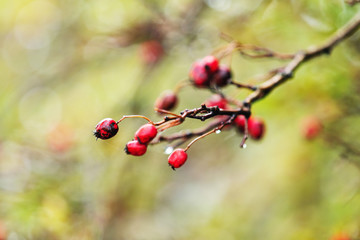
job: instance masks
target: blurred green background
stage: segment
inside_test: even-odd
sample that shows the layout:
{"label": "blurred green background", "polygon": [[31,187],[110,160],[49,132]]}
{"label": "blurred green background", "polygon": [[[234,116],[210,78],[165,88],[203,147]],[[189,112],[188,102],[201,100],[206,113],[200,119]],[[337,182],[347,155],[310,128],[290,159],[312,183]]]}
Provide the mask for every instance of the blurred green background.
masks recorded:
{"label": "blurred green background", "polygon": [[[253,113],[266,121],[267,135],[259,142],[249,140],[246,149],[239,149],[241,137],[234,129],[204,138],[190,149],[188,162],[174,173],[167,165],[166,144],[151,146],[142,158],[125,155],[123,148],[144,121],[140,119],[124,120],[117,136],[107,141],[95,140],[91,133],[98,121],[107,117],[117,119],[126,114],[143,114],[155,121],[162,119],[153,110],[153,102],[163,90],[171,88],[187,76],[192,62],[227,44],[218,35],[223,32],[242,42],[266,47],[284,53],[292,53],[323,42],[360,10],[358,6],[350,6],[341,0],[207,0],[201,1],[179,0],[86,0],[1,0],[0,8],[0,239],[18,240],[33,239],[126,239],[143,240],[218,239],[229,240],[330,239],[341,231],[354,239],[360,238],[360,107],[360,63],[359,32],[337,47],[330,56],[322,56],[303,65],[292,80],[281,86],[264,99],[253,106]],[[248,59],[234,52],[231,58],[224,58],[223,63],[230,64],[236,80],[256,84],[261,83],[254,78],[286,62],[268,59]],[[211,95],[209,91],[187,87],[179,94],[180,102],[175,112],[198,106]],[[311,142],[304,137],[308,117],[321,121],[324,130]],[[240,100],[249,94],[248,90],[238,90],[230,86],[223,92]],[[199,127],[203,124],[192,119],[168,132]]]}

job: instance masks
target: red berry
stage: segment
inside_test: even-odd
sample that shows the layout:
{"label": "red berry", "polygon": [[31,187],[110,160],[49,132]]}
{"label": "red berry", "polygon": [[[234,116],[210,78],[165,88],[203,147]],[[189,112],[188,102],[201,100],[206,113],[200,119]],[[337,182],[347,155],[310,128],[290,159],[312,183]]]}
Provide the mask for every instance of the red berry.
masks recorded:
{"label": "red berry", "polygon": [[178,100],[177,96],[173,91],[169,90],[163,92],[159,98],[157,99],[155,103],[155,107],[159,109],[169,110],[173,109],[176,105]]}
{"label": "red berry", "polygon": [[322,129],[322,125],[321,121],[317,118],[312,116],[310,116],[302,120],[302,134],[307,140],[311,140],[315,138],[321,133]]}
{"label": "red berry", "polygon": [[227,103],[226,99],[222,97],[222,96],[218,94],[213,94],[205,103],[205,105],[208,107],[213,107],[217,106],[222,109],[226,109],[227,107]]}
{"label": "red berry", "polygon": [[218,87],[223,87],[227,85],[231,81],[232,75],[232,74],[229,67],[225,65],[220,65],[219,69],[218,70],[214,75],[211,81],[212,81],[213,84]]}
{"label": "red berry", "polygon": [[348,234],[340,232],[340,233],[335,234],[331,239],[332,240],[351,240],[350,236]]}
{"label": "red berry", "polygon": [[201,61],[198,61],[194,63],[190,71],[190,77],[196,87],[209,87],[210,81],[210,75],[206,69],[206,67],[205,63]]}
{"label": "red berry", "polygon": [[173,151],[168,158],[168,162],[170,166],[171,166],[174,171],[175,169],[180,167],[186,162],[187,158],[187,153],[182,149],[177,149]]}
{"label": "red berry", "polygon": [[210,73],[215,73],[219,68],[219,64],[218,59],[213,56],[207,56],[203,58],[202,61],[205,65],[206,70]]}
{"label": "red berry", "polygon": [[4,240],[8,239],[7,237],[8,235],[7,230],[5,226],[5,223],[1,221],[0,222],[0,240]]}
{"label": "red berry", "polygon": [[147,149],[147,145],[139,143],[137,140],[132,140],[126,144],[125,149],[124,149],[126,153],[135,156],[141,156],[145,154]]}
{"label": "red berry", "polygon": [[164,54],[164,50],[162,44],[158,41],[152,40],[154,41],[150,41],[144,42],[141,44],[140,53],[143,60],[145,64],[154,64],[158,62],[163,56]]}
{"label": "red berry", "polygon": [[105,119],[104,119],[97,124],[93,133],[96,138],[104,139],[108,139],[116,135],[118,131],[118,126],[116,122],[112,119],[111,118],[107,118]]}
{"label": "red berry", "polygon": [[248,120],[248,128],[249,134],[252,138],[256,140],[260,140],[263,136],[265,131],[265,125],[262,119],[254,117],[250,117]]}
{"label": "red berry", "polygon": [[151,140],[155,138],[157,134],[157,130],[155,126],[149,123],[150,124],[146,124],[139,128],[135,134],[135,139],[136,139],[142,144],[148,144]]}
{"label": "red berry", "polygon": [[237,126],[240,132],[244,132],[245,131],[245,127],[246,119],[244,115],[238,115],[234,120],[235,125]]}

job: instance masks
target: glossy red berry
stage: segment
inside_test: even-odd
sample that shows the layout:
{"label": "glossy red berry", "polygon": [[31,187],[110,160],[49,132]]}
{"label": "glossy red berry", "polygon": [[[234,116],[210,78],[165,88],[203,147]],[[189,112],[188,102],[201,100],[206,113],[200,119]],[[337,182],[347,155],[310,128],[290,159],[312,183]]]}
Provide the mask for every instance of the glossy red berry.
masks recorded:
{"label": "glossy red berry", "polygon": [[248,120],[248,128],[249,134],[252,138],[256,140],[260,140],[263,136],[265,132],[265,125],[262,119],[255,117],[250,117]]}
{"label": "glossy red berry", "polygon": [[149,123],[150,124],[146,124],[139,128],[135,134],[135,139],[136,139],[142,144],[148,144],[151,140],[155,138],[157,134],[157,130],[155,126]]}
{"label": "glossy red berry", "polygon": [[175,169],[180,167],[186,162],[187,158],[187,153],[182,149],[177,149],[173,151],[168,158],[168,162],[170,166],[171,166],[174,171]]}
{"label": "glossy red berry", "polygon": [[96,125],[94,132],[93,132],[95,137],[98,138],[105,140],[103,139],[108,139],[116,135],[118,131],[118,127],[117,122],[110,118],[107,118],[102,120]]}
{"label": "glossy red berry", "polygon": [[133,140],[129,142],[128,142],[125,147],[124,151],[128,154],[135,156],[141,156],[145,154],[147,149],[147,145],[139,143],[137,140]]}
{"label": "glossy red berry", "polygon": [[321,132],[323,127],[321,121],[316,117],[310,116],[302,120],[302,133],[303,137],[307,139],[307,140],[311,140],[317,137]]}
{"label": "glossy red berry", "polygon": [[168,91],[163,92],[160,97],[156,100],[155,105],[156,108],[165,110],[169,110],[173,109],[176,105],[178,101],[177,95],[172,91],[170,90],[166,90]]}
{"label": "glossy red berry", "polygon": [[244,132],[245,131],[245,127],[246,119],[244,115],[238,115],[234,120],[234,124],[236,125],[240,132]]}
{"label": "glossy red berry", "polygon": [[216,73],[214,72],[218,71],[219,67],[219,62],[217,58],[213,56],[207,56],[205,57],[201,60],[205,65],[206,70],[210,73]]}
{"label": "glossy red berry", "polygon": [[201,61],[198,61],[194,63],[190,71],[190,76],[191,80],[196,87],[204,88],[205,87],[209,87],[210,81],[210,75],[206,68],[206,67],[205,63]]}
{"label": "glossy red berry", "polygon": [[211,81],[212,83],[213,84],[218,87],[223,87],[229,84],[230,80],[231,82],[232,75],[231,71],[229,67],[225,65],[220,65],[219,69],[218,70],[214,75]]}
{"label": "glossy red berry", "polygon": [[208,107],[213,107],[217,106],[222,109],[226,109],[227,107],[227,103],[226,99],[222,97],[222,96],[218,94],[213,94],[205,103],[205,105]]}

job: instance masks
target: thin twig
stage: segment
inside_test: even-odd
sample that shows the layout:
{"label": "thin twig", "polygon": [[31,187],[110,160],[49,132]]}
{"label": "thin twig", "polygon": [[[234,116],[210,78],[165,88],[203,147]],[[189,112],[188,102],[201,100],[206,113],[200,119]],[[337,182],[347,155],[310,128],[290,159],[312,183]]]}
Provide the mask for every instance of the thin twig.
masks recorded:
{"label": "thin twig", "polygon": [[360,0],[349,0],[347,1],[346,2],[346,3],[352,6],[358,3],[360,3]]}
{"label": "thin twig", "polygon": [[203,138],[211,134],[222,130],[224,126],[232,123],[236,116],[237,115],[233,115],[226,121],[221,123],[220,125],[213,129],[207,132],[196,138],[188,144],[186,148],[184,149],[185,153],[194,143]]}
{"label": "thin twig", "polygon": [[118,124],[124,120],[124,119],[131,118],[142,118],[148,121],[149,123],[154,125],[154,123],[148,118],[144,116],[140,115],[124,115],[121,119],[117,121],[117,125]]}

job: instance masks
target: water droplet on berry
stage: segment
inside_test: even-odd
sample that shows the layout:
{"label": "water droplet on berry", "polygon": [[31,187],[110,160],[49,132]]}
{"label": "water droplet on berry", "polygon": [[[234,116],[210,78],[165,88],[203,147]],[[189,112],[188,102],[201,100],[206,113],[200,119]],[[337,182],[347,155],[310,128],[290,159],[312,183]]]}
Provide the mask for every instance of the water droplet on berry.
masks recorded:
{"label": "water droplet on berry", "polygon": [[166,147],[165,151],[163,152],[168,155],[172,153],[174,149],[173,147],[170,146]]}
{"label": "water droplet on berry", "polygon": [[220,134],[221,132],[221,130],[216,130],[215,132],[216,134]]}

